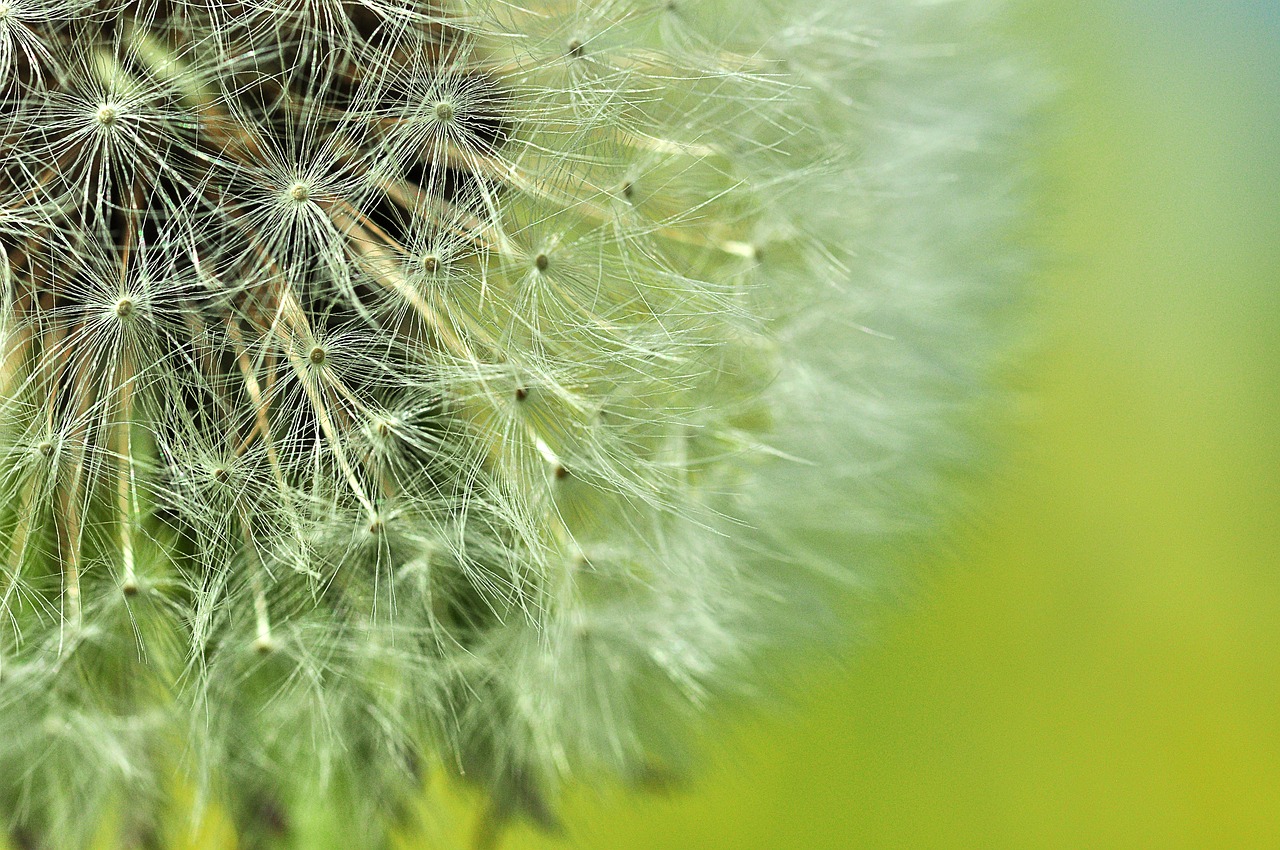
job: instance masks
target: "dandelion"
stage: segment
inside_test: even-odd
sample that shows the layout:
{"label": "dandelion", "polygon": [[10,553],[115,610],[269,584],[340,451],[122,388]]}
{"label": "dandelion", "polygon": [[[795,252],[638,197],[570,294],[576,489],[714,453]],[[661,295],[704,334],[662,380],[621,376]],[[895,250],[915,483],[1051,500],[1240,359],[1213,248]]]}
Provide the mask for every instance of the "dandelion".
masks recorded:
{"label": "dandelion", "polygon": [[[227,814],[245,847],[383,847],[411,821],[426,778],[449,773],[483,790],[482,845],[514,818],[553,828],[557,793],[570,780],[636,782],[687,766],[680,732],[723,697],[751,692],[759,656],[803,630],[825,585],[860,586],[936,511],[944,469],[970,454],[958,428],[1000,353],[998,315],[1020,267],[1008,246],[1018,177],[1011,151],[1026,85],[980,38],[992,11],[985,2],[742,2],[738,0],[279,0],[246,4],[208,0],[0,0],[0,813],[18,847],[86,848],[107,829],[125,846],[158,846],[179,797]],[[339,827],[325,838],[312,827],[321,810]]]}

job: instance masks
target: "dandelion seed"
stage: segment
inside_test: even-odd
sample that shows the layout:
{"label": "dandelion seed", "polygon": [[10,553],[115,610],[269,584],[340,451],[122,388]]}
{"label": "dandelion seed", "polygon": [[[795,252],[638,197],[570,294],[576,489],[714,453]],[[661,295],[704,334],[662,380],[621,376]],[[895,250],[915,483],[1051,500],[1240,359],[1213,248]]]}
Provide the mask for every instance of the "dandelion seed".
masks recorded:
{"label": "dandelion seed", "polygon": [[451,102],[442,100],[437,102],[434,107],[434,114],[437,120],[446,124],[451,123],[455,120],[456,114],[455,106]]}
{"label": "dandelion seed", "polygon": [[98,106],[94,113],[94,118],[101,127],[105,129],[110,129],[114,127],[120,116],[121,111],[119,105],[108,102]]}

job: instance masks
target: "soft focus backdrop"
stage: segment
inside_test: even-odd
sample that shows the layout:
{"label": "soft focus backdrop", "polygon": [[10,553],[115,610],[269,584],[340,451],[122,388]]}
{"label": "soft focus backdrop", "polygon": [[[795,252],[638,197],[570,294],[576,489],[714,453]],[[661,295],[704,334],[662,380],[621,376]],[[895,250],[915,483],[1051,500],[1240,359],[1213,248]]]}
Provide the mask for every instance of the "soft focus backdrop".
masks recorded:
{"label": "soft focus backdrop", "polygon": [[839,667],[826,664],[796,684],[800,708],[720,730],[705,743],[715,765],[690,792],[644,801],[586,795],[572,803],[564,844],[517,833],[510,850],[564,847],[580,850],[835,850],[839,848],[1280,848],[1280,3],[1268,0],[1030,0],[1018,28],[1057,65],[1066,91],[1054,115],[1056,138],[1040,152],[1048,174],[1045,240],[1055,266],[1046,277],[1048,338],[1021,383],[1027,412],[1003,477],[987,489],[988,516],[979,534],[962,537],[929,580]]}

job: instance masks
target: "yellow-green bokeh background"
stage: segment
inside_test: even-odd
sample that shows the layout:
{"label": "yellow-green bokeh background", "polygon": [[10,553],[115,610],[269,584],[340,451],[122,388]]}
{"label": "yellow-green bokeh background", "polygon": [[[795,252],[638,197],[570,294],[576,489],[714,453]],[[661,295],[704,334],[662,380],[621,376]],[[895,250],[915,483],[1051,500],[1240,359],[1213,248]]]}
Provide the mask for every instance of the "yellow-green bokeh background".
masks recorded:
{"label": "yellow-green bokeh background", "polygon": [[566,844],[517,833],[511,850],[685,850],[834,850],[838,848],[1280,848],[1280,1],[1266,0],[1029,0],[1019,28],[1058,65],[1065,92],[1053,115],[1057,136],[1041,153],[1048,173],[1045,239],[1054,264],[1047,276],[1049,338],[1025,379],[1028,414],[1003,478],[990,489],[990,514],[980,533],[957,545],[917,597],[892,614],[871,645],[805,679],[804,708],[732,727],[707,743],[714,765],[691,792],[656,800],[581,799],[571,804]]}

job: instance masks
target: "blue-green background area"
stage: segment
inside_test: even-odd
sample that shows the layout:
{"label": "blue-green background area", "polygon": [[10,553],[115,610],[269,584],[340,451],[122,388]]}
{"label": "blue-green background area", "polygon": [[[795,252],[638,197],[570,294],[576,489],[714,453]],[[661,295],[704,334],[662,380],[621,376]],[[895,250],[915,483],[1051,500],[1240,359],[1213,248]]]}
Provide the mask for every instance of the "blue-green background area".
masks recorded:
{"label": "blue-green background area", "polygon": [[838,848],[1280,848],[1280,3],[1260,0],[1037,0],[1016,26],[1057,65],[1064,91],[1052,117],[1054,138],[1037,152],[1048,172],[1042,232],[1052,265],[1045,277],[1047,339],[1019,383],[1025,414],[1000,479],[988,487],[982,530],[962,537],[913,596],[889,613],[868,644],[798,680],[793,696],[801,707],[719,730],[704,743],[714,765],[688,792],[645,800],[581,794],[569,807],[567,842],[516,834],[507,847],[591,850],[834,850]]}

